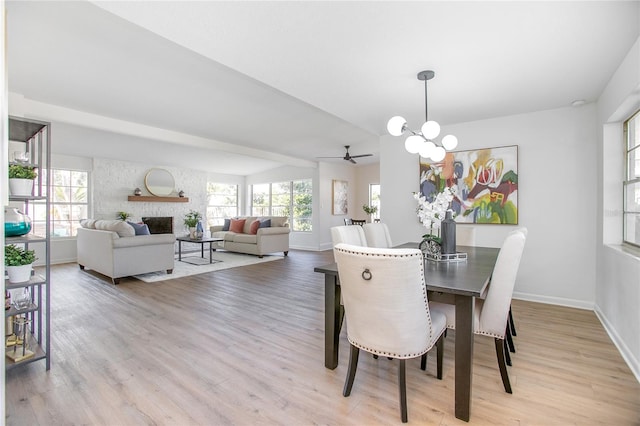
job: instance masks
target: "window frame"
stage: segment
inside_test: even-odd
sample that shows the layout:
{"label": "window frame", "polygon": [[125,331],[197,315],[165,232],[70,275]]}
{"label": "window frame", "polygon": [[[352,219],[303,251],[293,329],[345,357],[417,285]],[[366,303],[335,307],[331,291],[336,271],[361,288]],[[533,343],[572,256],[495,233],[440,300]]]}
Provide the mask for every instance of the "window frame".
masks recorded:
{"label": "window frame", "polygon": [[[46,226],[46,219],[37,219],[36,210],[44,209],[49,218],[50,223],[49,232],[49,237],[53,240],[58,240],[77,237],[77,229],[80,228],[80,220],[88,217],[92,207],[91,196],[92,191],[91,172],[87,170],[83,170],[70,168],[50,167],[49,172],[43,168],[42,170],[43,176],[50,176],[53,182],[45,182],[44,186],[46,189],[49,200],[49,211],[46,211],[47,207],[46,200],[34,200],[31,202],[33,209],[32,225],[36,233],[40,234],[36,229],[40,226]],[[85,192],[85,202],[78,202],[71,199],[67,202],[59,202],[55,200],[54,194],[55,188],[65,188],[65,193],[71,195],[74,188],[84,188]],[[57,172],[69,172],[69,185],[54,185],[54,174]],[[73,173],[80,173],[85,174],[86,187],[73,185]],[[65,220],[57,219],[55,214],[57,206],[63,206],[63,211],[67,209],[72,215]],[[68,223],[69,235],[55,235],[56,229],[62,229],[66,227],[56,226],[55,224]],[[73,211],[79,209],[85,209],[85,214],[81,214],[76,218],[73,217]],[[42,235],[46,234],[45,230]]]}
{"label": "window frame", "polygon": [[[309,233],[313,232],[313,180],[310,178],[303,179],[298,179],[285,181],[262,183],[258,183],[249,185],[249,197],[250,203],[249,210],[252,216],[280,216],[284,214],[274,214],[274,205],[273,206],[274,193],[273,186],[288,183],[288,191],[289,205],[283,209],[288,209],[288,221],[290,226],[291,232],[296,232]],[[298,205],[295,198],[298,193],[294,191],[295,183],[307,181],[311,184],[311,202],[310,207],[311,213],[311,217],[301,222],[309,224],[309,230],[299,229],[296,225],[298,222],[295,212]],[[266,197],[267,201],[266,205],[254,207],[254,187],[267,185],[268,188]],[[256,211],[256,208],[263,209],[259,212]],[[275,206],[279,209],[283,208],[282,206]],[[282,192],[275,193],[282,195]]]}
{"label": "window frame", "polygon": [[[622,219],[622,239],[623,243],[640,248],[640,238],[634,241],[627,238],[628,232],[628,225],[632,217],[635,217],[635,224],[634,228],[636,236],[640,234],[640,209],[631,210],[629,206],[631,202],[628,196],[633,185],[636,191],[640,191],[640,173],[632,172],[632,166],[635,171],[640,165],[640,109],[629,117],[623,124],[624,162],[624,177],[622,187],[623,194]],[[631,122],[634,122],[634,134],[628,130]],[[634,205],[640,204],[640,201],[633,200]],[[635,195],[636,200],[639,195]]]}
{"label": "window frame", "polygon": [[[240,186],[236,183],[230,183],[209,181],[207,184],[207,197],[206,216],[206,220],[208,227],[224,224],[224,219],[230,217],[237,217],[240,211],[240,207],[239,203],[240,199]],[[221,185],[235,188],[235,205],[215,205],[211,204],[211,196],[214,195],[226,196],[226,194],[213,192],[211,190],[214,185]],[[229,216],[225,214],[224,216],[215,216],[212,214],[212,210],[217,209],[225,210],[224,209],[235,207],[235,214]]]}

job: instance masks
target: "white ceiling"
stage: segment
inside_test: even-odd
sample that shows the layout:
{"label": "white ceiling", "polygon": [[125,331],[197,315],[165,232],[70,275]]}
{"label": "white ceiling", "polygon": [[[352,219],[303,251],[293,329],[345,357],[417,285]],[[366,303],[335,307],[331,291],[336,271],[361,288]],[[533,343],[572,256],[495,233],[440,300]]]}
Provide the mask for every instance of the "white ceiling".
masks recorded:
{"label": "white ceiling", "polygon": [[[437,76],[429,82],[429,116],[444,125],[568,106],[575,100],[595,101],[640,33],[640,1],[500,2],[297,1],[95,2],[21,2],[7,0],[6,4],[9,90],[33,100],[198,137],[209,143],[211,155],[223,151],[227,160],[216,164],[216,172],[245,175],[286,164],[309,165],[320,156],[343,156],[343,145],[352,145],[351,154],[378,153],[379,136],[385,134],[386,121],[393,115],[404,115],[414,129],[424,120],[424,85],[415,77],[420,70],[433,69]],[[206,153],[191,160],[194,167],[212,169]],[[359,165],[377,161],[377,156],[361,159]],[[242,161],[248,153],[252,161]]]}

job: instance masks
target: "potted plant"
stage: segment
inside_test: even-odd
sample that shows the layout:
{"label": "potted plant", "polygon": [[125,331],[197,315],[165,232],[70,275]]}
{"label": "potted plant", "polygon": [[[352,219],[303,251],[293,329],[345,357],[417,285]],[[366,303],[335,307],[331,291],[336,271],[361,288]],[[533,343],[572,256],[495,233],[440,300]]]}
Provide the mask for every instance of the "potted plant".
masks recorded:
{"label": "potted plant", "polygon": [[195,237],[196,227],[202,218],[202,216],[198,211],[190,210],[185,216],[184,220],[184,224],[189,228],[190,238],[194,239]]}
{"label": "potted plant", "polygon": [[28,250],[18,246],[11,244],[5,246],[5,268],[11,283],[16,283],[28,281],[30,279],[31,275],[32,266],[36,259],[34,250]]}
{"label": "potted plant", "polygon": [[365,204],[364,206],[363,204],[363,210],[364,210],[366,214],[370,216],[374,214],[378,211],[378,207],[373,205],[370,206]]}
{"label": "potted plant", "polygon": [[131,216],[128,212],[120,211],[117,214],[118,219],[123,220],[121,221],[125,221]]}
{"label": "potted plant", "polygon": [[9,166],[8,176],[9,178],[9,188],[12,196],[32,196],[34,180],[37,176],[36,167],[17,164],[13,164]]}

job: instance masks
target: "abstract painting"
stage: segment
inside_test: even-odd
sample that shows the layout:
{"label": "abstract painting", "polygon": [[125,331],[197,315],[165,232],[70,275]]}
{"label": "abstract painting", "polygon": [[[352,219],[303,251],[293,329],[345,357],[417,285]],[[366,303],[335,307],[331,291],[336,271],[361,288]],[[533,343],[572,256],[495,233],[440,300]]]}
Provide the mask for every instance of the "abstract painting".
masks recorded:
{"label": "abstract painting", "polygon": [[448,152],[442,161],[436,163],[420,157],[420,193],[430,201],[446,187],[457,186],[457,193],[450,206],[454,211],[456,222],[480,224],[518,224],[518,146],[511,146],[463,151]]}
{"label": "abstract painting", "polygon": [[333,180],[332,199],[333,210],[332,213],[334,215],[346,215],[348,212],[347,200],[348,190],[348,182],[340,180]]}

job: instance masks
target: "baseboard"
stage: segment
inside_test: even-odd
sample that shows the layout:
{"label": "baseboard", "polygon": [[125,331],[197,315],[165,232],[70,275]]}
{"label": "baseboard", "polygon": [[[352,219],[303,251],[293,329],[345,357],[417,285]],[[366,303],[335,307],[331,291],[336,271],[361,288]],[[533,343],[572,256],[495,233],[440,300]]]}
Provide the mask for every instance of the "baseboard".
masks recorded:
{"label": "baseboard", "polygon": [[514,292],[513,297],[514,299],[550,304],[581,309],[590,310],[594,310],[594,303],[581,300],[563,298],[546,296],[518,292]]}
{"label": "baseboard", "polygon": [[636,359],[633,353],[626,345],[618,334],[613,326],[598,306],[596,304],[594,311],[611,339],[626,363],[629,367],[634,375],[637,381],[640,382],[640,361]]}
{"label": "baseboard", "polygon": [[290,245],[290,249],[306,251],[322,251],[322,249],[318,249],[317,247],[308,246],[294,245]]}

